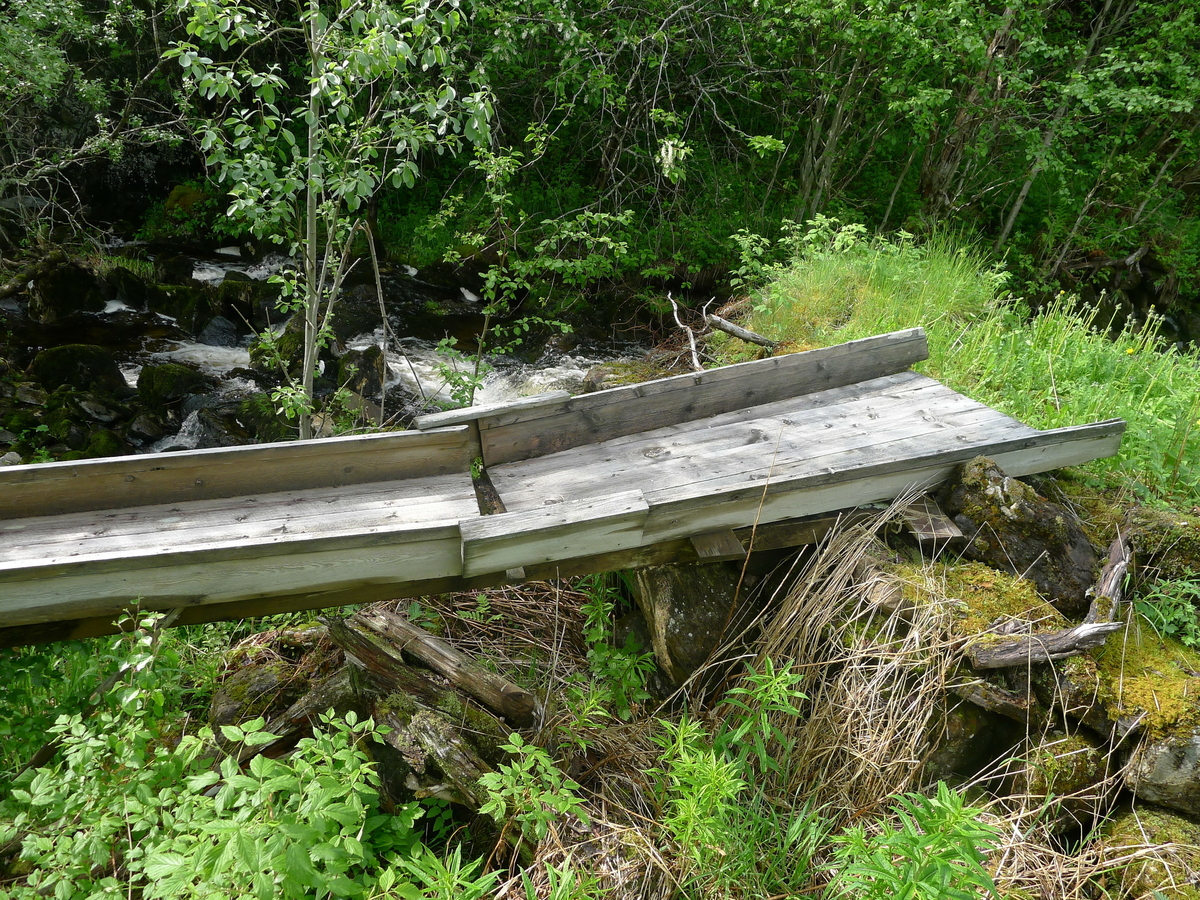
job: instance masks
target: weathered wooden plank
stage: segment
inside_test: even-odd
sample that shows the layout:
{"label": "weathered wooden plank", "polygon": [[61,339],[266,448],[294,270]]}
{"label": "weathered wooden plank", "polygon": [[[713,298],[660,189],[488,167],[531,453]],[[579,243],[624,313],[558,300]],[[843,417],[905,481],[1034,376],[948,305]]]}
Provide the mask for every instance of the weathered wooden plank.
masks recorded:
{"label": "weathered wooden plank", "polygon": [[503,411],[479,420],[484,461],[489,466],[545,455],[667,425],[697,420],[718,414],[900,372],[929,355],[924,330],[917,328],[820,349],[765,359],[578,396],[561,402],[514,411]]}
{"label": "weathered wooden plank", "polygon": [[642,527],[650,508],[640,491],[630,491],[607,497],[564,502],[535,510],[484,517],[462,523],[463,557],[463,575],[469,576],[630,548],[643,544]]}
{"label": "weathered wooden plank", "polygon": [[387,528],[363,534],[297,539],[284,536],[274,543],[245,546],[236,541],[198,551],[178,551],[167,554],[98,554],[76,560],[50,560],[0,572],[0,620],[12,625],[112,615],[136,602],[145,601],[154,609],[271,598],[279,595],[350,590],[375,584],[392,584],[461,574],[461,555],[458,522]]}
{"label": "weathered wooden plank", "polygon": [[413,423],[415,428],[424,430],[462,424],[508,412],[558,406],[571,396],[566,390],[557,390],[496,404],[481,404],[476,406],[417,416]]}
{"label": "weathered wooden plank", "polygon": [[1093,425],[1057,429],[995,442],[986,446],[970,445],[919,456],[882,461],[869,465],[846,466],[798,477],[776,479],[675,500],[648,493],[651,511],[645,526],[646,542],[660,541],[704,531],[737,526],[746,521],[772,522],[782,519],[823,513],[828,510],[889,500],[911,489],[924,490],[946,479],[956,465],[982,454],[996,461],[1004,471],[1017,477],[1114,455],[1126,424],[1119,419]]}
{"label": "weathered wooden plank", "polygon": [[932,498],[922,494],[901,511],[901,516],[910,533],[920,542],[942,542],[963,537],[962,532],[958,527],[938,506]]}
{"label": "weathered wooden plank", "polygon": [[0,468],[0,519],[234,496],[257,493],[469,472],[473,457],[468,426],[424,432],[401,432],[285,443]]}
{"label": "weathered wooden plank", "polygon": [[634,489],[653,484],[647,499],[708,493],[752,481],[799,476],[841,466],[848,454],[859,453],[865,463],[891,454],[910,455],[1008,436],[1007,432],[1031,436],[1038,432],[921,376],[912,376],[925,382],[905,390],[901,402],[878,396],[789,410],[787,401],[769,405],[770,414],[753,419],[719,416],[705,422],[665,428],[549,456],[494,467],[489,473],[508,509],[519,510],[561,499]]}
{"label": "weathered wooden plank", "polygon": [[731,528],[723,530],[692,536],[690,541],[695,551],[699,562],[711,562],[735,560],[746,558],[746,550]]}
{"label": "weathered wooden plank", "polygon": [[458,520],[479,515],[470,477],[457,475],[241,497],[0,521],[0,533],[12,538],[0,547],[0,568],[10,563],[129,550],[164,553],[177,549],[198,549],[211,544],[223,544],[234,538],[247,543],[269,540],[281,534],[316,535],[365,530],[375,526]]}

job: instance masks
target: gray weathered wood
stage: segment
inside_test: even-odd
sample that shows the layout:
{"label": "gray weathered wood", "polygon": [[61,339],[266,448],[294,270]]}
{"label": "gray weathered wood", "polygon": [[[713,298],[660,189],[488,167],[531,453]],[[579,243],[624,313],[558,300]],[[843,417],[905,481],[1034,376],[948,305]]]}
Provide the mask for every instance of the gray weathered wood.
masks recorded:
{"label": "gray weathered wood", "polygon": [[227,497],[250,494],[469,472],[472,459],[469,427],[461,426],[429,432],[402,432],[298,442],[22,466],[0,467],[0,519]]}
{"label": "gray weathered wood", "polygon": [[235,540],[198,551],[177,551],[165,554],[97,554],[77,560],[55,560],[0,570],[0,620],[15,625],[117,614],[131,604],[143,602],[156,609],[269,598],[288,594],[311,595],[317,587],[321,593],[353,592],[356,588],[429,579],[461,573],[461,546],[458,522],[382,528],[366,533],[289,540],[281,536],[277,543],[244,545]]}
{"label": "gray weathered wood", "polygon": [[536,457],[668,425],[693,421],[722,413],[900,372],[929,354],[923,329],[909,330],[820,349],[765,359],[578,396],[555,404],[514,411],[503,411],[479,421],[484,461],[489,466]]}
{"label": "gray weathered wood", "polygon": [[771,349],[777,347],[777,342],[755,332],[751,331],[713,314],[707,314],[706,319],[707,323],[717,329],[746,342],[753,343]]}
{"label": "gray weathered wood", "polygon": [[690,537],[690,541],[700,562],[709,562],[726,561],[742,559],[746,556],[746,550],[732,529],[725,529],[720,531],[707,533]]}
{"label": "gray weathered wood", "polygon": [[901,517],[910,533],[920,542],[943,542],[963,537],[962,532],[954,522],[939,508],[934,500],[926,495],[922,495],[907,505],[901,512]]}
{"label": "gray weathered wood", "polygon": [[481,665],[451,647],[445,642],[410,622],[402,616],[381,610],[359,612],[355,617],[358,623],[390,641],[403,652],[411,655],[451,681],[458,687],[518,727],[528,727],[534,723],[539,701],[534,695],[497,674],[484,669]]}
{"label": "gray weathered wood", "polygon": [[462,424],[508,412],[558,406],[571,396],[566,390],[556,390],[501,403],[485,404],[419,416],[412,422],[415,428],[424,430]]}
{"label": "gray weathered wood", "polygon": [[644,543],[642,529],[649,507],[640,491],[627,491],[612,496],[559,503],[538,509],[479,518],[462,524],[463,556],[463,575],[468,576],[636,547]]}

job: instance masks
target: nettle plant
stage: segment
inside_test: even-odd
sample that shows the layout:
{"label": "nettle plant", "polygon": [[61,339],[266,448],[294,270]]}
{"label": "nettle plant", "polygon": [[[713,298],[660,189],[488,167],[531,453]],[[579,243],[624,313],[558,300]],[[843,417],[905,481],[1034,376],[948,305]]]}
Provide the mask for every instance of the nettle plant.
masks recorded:
{"label": "nettle plant", "polygon": [[[166,55],[179,63],[194,94],[215,111],[198,126],[202,150],[233,198],[229,211],[258,236],[284,244],[300,260],[298,269],[280,276],[283,310],[303,317],[303,360],[298,374],[274,393],[277,408],[299,421],[300,438],[312,437],[313,390],[319,350],[329,340],[331,320],[340,289],[354,261],[352,251],[361,232],[375,249],[363,213],[382,184],[413,187],[419,174],[419,154],[455,152],[466,144],[487,142],[492,100],[473,74],[456,63],[452,38],[465,22],[457,0],[406,0],[400,4],[370,0],[306,0],[295,21],[253,6],[209,0],[179,0],[179,10],[188,16],[187,32],[196,41],[176,44]],[[285,62],[299,45],[308,70],[301,74],[287,72]]]}

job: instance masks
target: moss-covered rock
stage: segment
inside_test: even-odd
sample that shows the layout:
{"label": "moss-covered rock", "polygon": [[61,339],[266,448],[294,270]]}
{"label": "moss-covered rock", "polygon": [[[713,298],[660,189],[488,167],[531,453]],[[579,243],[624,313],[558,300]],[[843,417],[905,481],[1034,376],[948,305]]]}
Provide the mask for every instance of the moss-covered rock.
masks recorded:
{"label": "moss-covered rock", "polygon": [[1137,555],[1137,563],[1141,577],[1153,580],[1173,580],[1200,576],[1200,516],[1187,515],[1173,510],[1159,510],[1142,507],[1131,511],[1127,519],[1129,539]]}
{"label": "moss-covered rock", "polygon": [[160,413],[169,407],[176,406],[185,398],[191,395],[207,393],[213,390],[217,383],[214,379],[194,369],[179,363],[164,363],[144,366],[138,378],[138,390],[141,401],[148,409]]}
{"label": "moss-covered rock", "polygon": [[1109,895],[1136,900],[1158,900],[1165,897],[1174,900],[1200,900],[1200,824],[1177,814],[1149,806],[1141,805],[1113,816],[1102,829],[1102,850],[1104,859],[1118,861],[1114,873],[1120,891]]}
{"label": "moss-covered rock", "polygon": [[380,348],[372,344],[362,350],[349,350],[339,359],[337,379],[339,387],[343,387],[362,397],[378,396],[382,393],[386,373],[384,356]]}
{"label": "moss-covered rock", "polygon": [[36,355],[28,369],[29,376],[50,390],[66,385],[82,391],[95,390],[103,391],[119,396],[126,396],[131,393],[116,361],[108,351],[99,346],[87,344],[67,344],[43,350]]}
{"label": "moss-covered rock", "polygon": [[1097,672],[1097,693],[1110,721],[1126,720],[1139,722],[1149,739],[1156,740],[1171,734],[1186,733],[1200,724],[1200,654],[1169,639],[1160,638],[1141,618],[1135,618],[1125,632],[1110,636],[1106,644],[1091,653]]}
{"label": "moss-covered rock", "polygon": [[30,298],[29,313],[32,318],[44,324],[49,324],[77,312],[100,312],[106,305],[100,280],[91,270],[73,261],[69,261],[54,268],[34,280]]}
{"label": "moss-covered rock", "polygon": [[1105,805],[1108,797],[1105,784],[1112,768],[1105,747],[1089,736],[1079,732],[1073,734],[1046,736],[1026,753],[1023,762],[1010,779],[1010,789],[1034,801],[1048,804],[1048,816],[1057,829],[1071,829],[1088,826]]}
{"label": "moss-covered rock", "polygon": [[1060,610],[1069,614],[1082,612],[1088,607],[1088,593],[1099,571],[1099,558],[1073,512],[1040,496],[1029,485],[1008,476],[992,461],[982,456],[959,467],[939,492],[938,500],[962,531],[967,542],[963,556],[983,562],[997,569],[1021,575],[1033,581],[1039,591]]}

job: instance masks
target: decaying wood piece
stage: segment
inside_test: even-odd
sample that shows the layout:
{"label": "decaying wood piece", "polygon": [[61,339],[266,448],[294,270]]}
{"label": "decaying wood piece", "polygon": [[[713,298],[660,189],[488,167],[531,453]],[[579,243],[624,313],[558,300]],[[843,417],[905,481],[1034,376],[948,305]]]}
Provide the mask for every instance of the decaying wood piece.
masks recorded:
{"label": "decaying wood piece", "polygon": [[396,614],[377,610],[359,612],[353,618],[366,627],[393,642],[400,650],[411,655],[450,680],[468,694],[501,715],[515,727],[528,727],[534,723],[538,705],[537,698],[531,693],[496,674],[485,669],[441,640]]}
{"label": "decaying wood piece", "polygon": [[321,715],[331,710],[336,714],[343,714],[354,706],[355,697],[351,669],[344,667],[313,685],[304,695],[281,714],[266,724],[265,731],[276,736],[276,741],[266,745],[241,744],[237,752],[238,762],[244,762],[254,756],[265,753],[269,755],[276,749],[287,745],[310,731]]}
{"label": "decaying wood piece", "polygon": [[965,649],[965,654],[976,669],[992,669],[1060,660],[1100,646],[1105,642],[1107,635],[1123,628],[1124,624],[1116,620],[1122,597],[1122,581],[1130,560],[1130,547],[1121,534],[1111,545],[1107,562],[1095,586],[1089,610],[1083,622],[1075,627],[1047,633],[1026,635],[1006,640],[971,643]]}
{"label": "decaying wood piece", "polygon": [[1061,660],[1100,646],[1105,642],[1107,635],[1124,627],[1120,622],[1085,623],[1072,628],[1049,633],[1028,635],[1017,638],[990,643],[974,643],[967,646],[965,652],[972,665],[978,669],[991,669]]}
{"label": "decaying wood piece", "polygon": [[713,314],[707,314],[706,319],[707,323],[711,326],[741,340],[759,345],[773,350],[778,343],[755,332],[751,331]]}
{"label": "decaying wood piece", "polygon": [[416,711],[410,716],[384,709],[379,712],[378,720],[389,729],[384,740],[400,752],[421,774],[430,775],[424,763],[430,756],[435,762],[440,776],[431,783],[429,779],[419,779],[415,771],[408,784],[418,799],[435,797],[478,809],[486,799],[486,792],[479,786],[479,778],[492,770],[456,728],[440,714],[417,704]]}
{"label": "decaying wood piece", "polygon": [[979,680],[960,684],[951,685],[949,689],[958,696],[984,709],[992,711],[1024,724],[1030,723],[1033,698],[1028,692],[1022,694],[1006,690],[987,681]]}
{"label": "decaying wood piece", "polygon": [[406,663],[399,649],[353,618],[349,619],[323,618],[329,630],[330,638],[345,651],[349,660],[358,667],[372,691],[382,696],[401,692],[429,706],[437,706],[447,690],[432,682]]}
{"label": "decaying wood piece", "polygon": [[59,265],[67,261],[67,256],[64,251],[56,249],[46,256],[22,269],[8,281],[0,284],[0,300],[21,291],[31,281],[47,273]]}

